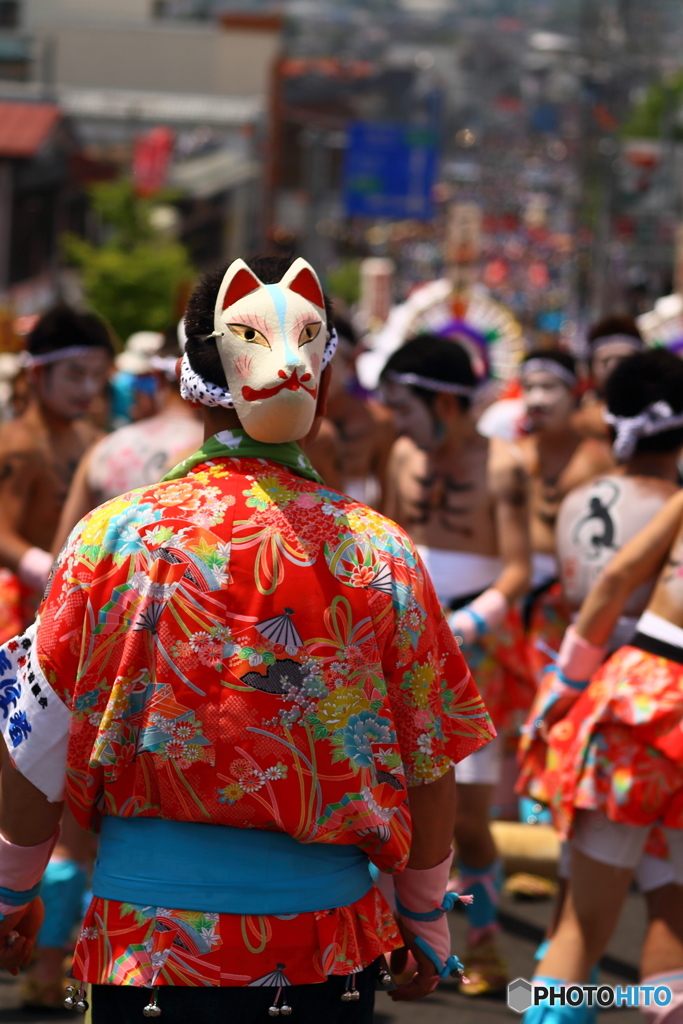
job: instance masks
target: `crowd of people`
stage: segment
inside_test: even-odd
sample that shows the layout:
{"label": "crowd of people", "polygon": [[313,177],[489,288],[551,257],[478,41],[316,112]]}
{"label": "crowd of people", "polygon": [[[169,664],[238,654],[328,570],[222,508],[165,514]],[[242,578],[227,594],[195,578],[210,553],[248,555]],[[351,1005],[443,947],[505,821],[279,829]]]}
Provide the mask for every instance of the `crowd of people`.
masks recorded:
{"label": "crowd of people", "polygon": [[[97,316],[60,306],[43,314],[28,334],[22,358],[30,389],[24,407],[0,426],[0,692],[5,750],[0,783],[0,965],[23,974],[25,1006],[61,1006],[67,957],[67,1005],[91,1010],[94,1024],[150,1017],[261,1020],[267,1015],[370,1024],[377,986],[397,1000],[420,999],[450,975],[469,998],[499,994],[510,981],[498,940],[498,906],[505,868],[491,831],[491,815],[505,789],[545,807],[562,839],[557,905],[538,957],[539,982],[587,983],[604,951],[634,878],[647,902],[648,928],[641,955],[642,978],[671,987],[672,1004],[643,1010],[653,1024],[683,1021],[683,638],[681,449],[683,445],[683,362],[669,350],[647,348],[633,320],[615,313],[590,327],[586,361],[558,348],[521,351],[515,331],[485,334],[470,322],[460,267],[452,295],[445,277],[395,309],[377,336],[360,337],[349,311],[334,305],[306,260],[260,256],[206,274],[194,288],[181,326],[133,335],[117,356],[111,333]],[[529,1010],[530,1024],[586,1024],[593,1008],[541,1004]],[[452,952],[447,913],[460,900],[469,919],[465,948]]]}

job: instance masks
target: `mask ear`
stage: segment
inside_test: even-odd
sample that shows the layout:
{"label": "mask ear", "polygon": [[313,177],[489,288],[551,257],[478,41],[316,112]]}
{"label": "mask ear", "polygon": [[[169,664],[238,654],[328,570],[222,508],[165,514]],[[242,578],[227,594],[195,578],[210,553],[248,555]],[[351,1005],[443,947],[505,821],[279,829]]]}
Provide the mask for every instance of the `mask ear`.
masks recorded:
{"label": "mask ear", "polygon": [[221,283],[216,300],[214,315],[216,329],[218,329],[218,319],[222,311],[242,298],[262,286],[261,282],[248,267],[244,260],[240,259],[235,260],[228,268]]}
{"label": "mask ear", "polygon": [[307,261],[300,257],[296,259],[280,281],[280,285],[298,294],[316,306],[324,310],[325,306],[322,289],[316,273]]}

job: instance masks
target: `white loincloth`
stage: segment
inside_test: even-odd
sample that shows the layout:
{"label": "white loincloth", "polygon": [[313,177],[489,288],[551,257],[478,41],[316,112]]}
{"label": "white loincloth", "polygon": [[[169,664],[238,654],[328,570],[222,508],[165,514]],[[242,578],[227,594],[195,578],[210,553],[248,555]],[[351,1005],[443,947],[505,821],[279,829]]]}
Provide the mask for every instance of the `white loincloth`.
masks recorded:
{"label": "white loincloth", "polygon": [[459,551],[452,551],[417,545],[417,550],[433,583],[442,606],[448,607],[452,601],[465,596],[477,594],[491,586],[503,570],[503,561],[499,557]]}
{"label": "white loincloth", "polygon": [[532,558],[531,583],[530,588],[532,591],[549,583],[558,578],[558,565],[557,560],[554,555],[539,553],[533,553]]}
{"label": "white loincloth", "polygon": [[380,497],[380,487],[378,479],[373,475],[369,475],[365,477],[354,477],[345,479],[344,484],[344,493],[349,497],[356,501],[373,508],[377,507]]}
{"label": "white loincloth", "polygon": [[[417,545],[417,549],[435,587],[440,602],[445,608],[459,598],[480,593],[492,585],[503,570],[502,558],[467,552],[457,552]],[[455,766],[456,782],[460,784],[482,784],[494,786],[500,781],[502,761],[502,747],[500,739],[496,738],[478,751],[465,758]]]}

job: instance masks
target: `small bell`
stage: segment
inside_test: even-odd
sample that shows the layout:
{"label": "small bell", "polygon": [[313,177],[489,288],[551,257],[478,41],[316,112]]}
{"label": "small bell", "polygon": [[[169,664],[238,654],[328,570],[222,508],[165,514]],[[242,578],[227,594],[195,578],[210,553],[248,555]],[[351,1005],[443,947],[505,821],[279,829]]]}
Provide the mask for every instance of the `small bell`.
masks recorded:
{"label": "small bell", "polygon": [[348,989],[341,995],[341,1001],[348,1002],[353,1001],[354,997],[354,993]]}
{"label": "small bell", "polygon": [[288,1016],[292,1014],[292,1007],[285,1003],[280,1007],[280,1013],[284,1016]]}
{"label": "small bell", "polygon": [[350,1001],[356,1001],[360,999],[360,994],[361,993],[354,989],[349,993],[350,997]]}
{"label": "small bell", "polygon": [[280,1013],[280,1009],[277,1005],[273,1005],[268,1008],[268,1012],[269,1016],[274,1017],[278,1016]]}
{"label": "small bell", "polygon": [[388,986],[391,984],[392,980],[391,974],[383,967],[379,970],[379,983],[383,986]]}
{"label": "small bell", "polygon": [[75,1004],[74,1008],[78,1012],[84,1014],[86,1013],[89,1007],[88,1001],[82,995]]}
{"label": "small bell", "polygon": [[156,1001],[148,1004],[144,1007],[142,1012],[145,1017],[155,1018],[160,1016],[162,1012],[161,1008],[157,1005]]}
{"label": "small bell", "polygon": [[75,989],[73,985],[68,985],[65,990],[64,1007],[65,1009],[70,1010],[74,1009],[75,1004],[74,997]]}

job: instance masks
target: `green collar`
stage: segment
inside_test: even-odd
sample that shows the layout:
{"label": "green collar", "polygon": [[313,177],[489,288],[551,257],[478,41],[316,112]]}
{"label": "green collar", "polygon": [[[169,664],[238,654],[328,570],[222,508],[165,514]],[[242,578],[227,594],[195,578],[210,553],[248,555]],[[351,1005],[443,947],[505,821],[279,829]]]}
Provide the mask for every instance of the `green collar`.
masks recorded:
{"label": "green collar", "polygon": [[320,484],[324,482],[312,466],[309,460],[297,443],[293,442],[274,444],[260,442],[252,438],[242,429],[223,430],[207,440],[198,451],[167,473],[163,478],[164,482],[181,478],[189,473],[195,466],[217,458],[255,458],[271,461],[284,466],[300,476]]}

